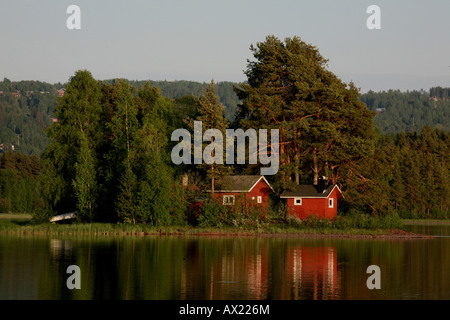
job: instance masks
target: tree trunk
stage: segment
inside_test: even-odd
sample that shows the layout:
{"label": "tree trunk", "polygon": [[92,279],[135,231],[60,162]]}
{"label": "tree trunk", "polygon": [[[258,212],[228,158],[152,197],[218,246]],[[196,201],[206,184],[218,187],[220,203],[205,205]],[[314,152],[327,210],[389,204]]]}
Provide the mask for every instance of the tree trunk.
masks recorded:
{"label": "tree trunk", "polygon": [[214,164],[212,164],[211,167],[211,190],[213,197],[214,195],[215,189],[215,185],[214,168]]}
{"label": "tree trunk", "polygon": [[314,148],[313,151],[313,169],[314,179],[313,183],[314,185],[318,185],[319,179],[319,172],[317,156],[317,148]]}
{"label": "tree trunk", "polygon": [[[214,198],[215,187],[215,183],[214,170],[214,163],[212,163],[211,168],[211,193]],[[212,144],[214,140],[212,137],[211,140],[211,144]],[[215,155],[215,151],[213,151],[213,156]]]}

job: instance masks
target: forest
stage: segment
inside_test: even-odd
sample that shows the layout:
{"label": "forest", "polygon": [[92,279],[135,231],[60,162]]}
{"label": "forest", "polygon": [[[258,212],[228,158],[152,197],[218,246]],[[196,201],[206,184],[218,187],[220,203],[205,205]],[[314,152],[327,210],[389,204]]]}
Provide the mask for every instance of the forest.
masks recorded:
{"label": "forest", "polygon": [[[50,84],[38,81],[23,81],[13,82],[5,78],[0,84],[0,151],[14,150],[23,154],[40,156],[50,142],[44,130],[51,125],[58,98],[57,90],[63,89],[67,84]],[[412,91],[402,92],[398,90],[393,90],[377,92],[371,91],[360,95],[360,99],[372,111],[377,112],[374,119],[377,129],[382,133],[419,132],[425,125],[448,132],[450,128],[450,101],[445,94],[450,88],[432,87],[429,92],[421,91]],[[209,84],[190,81],[138,81],[125,79],[131,86],[138,88],[148,82],[150,86],[159,88],[162,95],[175,101],[179,104],[190,101],[192,96],[199,97],[202,90]],[[215,87],[217,96],[224,107],[224,116],[233,123],[240,101],[234,89],[239,84],[231,82],[216,82]],[[111,83],[115,80],[102,80],[102,82]]]}
{"label": "forest", "polygon": [[[375,216],[385,215],[394,211],[406,218],[448,218],[450,161],[449,104],[446,88],[435,87],[428,91],[397,91],[360,93],[353,83],[345,84],[326,68],[326,62],[317,49],[296,37],[282,41],[272,36],[251,48],[255,61],[249,62],[246,71],[247,81],[239,84],[228,82],[199,83],[188,81],[131,81],[126,79],[96,80],[88,70],[78,70],[66,84],[50,85],[39,81],[0,82],[0,137],[2,141],[0,159],[0,212],[32,212],[38,222],[58,213],[77,211],[80,221],[144,223],[159,226],[189,223],[189,206],[221,176],[228,174],[259,174],[258,165],[173,165],[169,155],[176,142],[171,141],[171,133],[178,128],[192,129],[193,120],[201,120],[206,126],[224,130],[228,128],[275,128],[280,130],[280,170],[276,175],[267,177],[276,190],[271,213],[275,218],[283,214],[283,205],[276,196],[296,184],[317,183],[318,176],[326,176],[331,182],[339,184],[346,198],[338,207],[341,215],[357,212]],[[188,175],[191,188],[182,186],[182,177]],[[283,62],[273,60],[273,56],[283,56]],[[302,57],[306,55],[312,59],[306,63]]]}
{"label": "forest", "polygon": [[428,126],[446,131],[450,131],[450,101],[447,97],[448,88],[432,87],[428,92],[422,91],[410,91],[402,92],[398,90],[393,90],[378,92],[370,91],[361,95],[361,101],[365,103],[372,111],[376,112],[375,123],[381,133],[419,132],[424,126]]}

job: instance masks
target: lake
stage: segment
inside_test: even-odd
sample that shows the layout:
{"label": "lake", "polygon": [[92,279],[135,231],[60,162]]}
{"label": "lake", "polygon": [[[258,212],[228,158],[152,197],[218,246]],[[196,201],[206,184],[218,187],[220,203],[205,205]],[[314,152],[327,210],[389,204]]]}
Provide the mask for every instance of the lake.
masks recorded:
{"label": "lake", "polygon": [[[410,225],[403,228],[408,231],[437,235],[435,239],[387,239],[315,238],[281,237],[169,236],[127,236],[119,237],[97,236],[63,236],[53,237],[34,235],[0,235],[0,300],[52,300],[56,299],[79,300],[103,299],[108,300],[264,300],[387,300],[450,300],[450,225]],[[371,264],[379,267],[380,289],[369,289],[366,283],[371,274],[366,271]],[[67,283],[72,274],[66,270],[72,265],[79,266],[79,289],[69,289]]]}

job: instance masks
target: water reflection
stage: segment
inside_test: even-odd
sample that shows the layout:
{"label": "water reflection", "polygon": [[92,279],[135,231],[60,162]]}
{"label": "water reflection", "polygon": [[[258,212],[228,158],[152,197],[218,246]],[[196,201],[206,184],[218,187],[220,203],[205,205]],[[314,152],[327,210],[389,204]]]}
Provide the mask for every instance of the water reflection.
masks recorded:
{"label": "water reflection", "polygon": [[259,239],[223,239],[213,242],[197,240],[187,245],[186,258],[184,258],[181,273],[180,298],[185,299],[253,299],[261,300],[266,299],[337,299],[339,285],[337,249],[333,246],[292,245],[292,241]]}
{"label": "water reflection", "polygon": [[51,239],[50,240],[50,247],[53,258],[58,259],[67,258],[71,256],[73,247],[73,244],[71,240]]}
{"label": "water reflection", "polygon": [[[100,237],[70,237],[60,238],[8,236],[0,236],[0,299],[100,299],[197,300],[212,299],[216,300],[265,299],[286,300],[319,299],[450,299],[450,238],[440,238],[431,240],[315,239],[252,237]],[[368,290],[366,268],[373,263],[381,268],[382,290]],[[81,290],[69,290],[66,285],[68,265],[79,265],[81,272]]]}
{"label": "water reflection", "polygon": [[338,286],[337,252],[333,246],[323,247],[296,246],[288,249],[286,258],[287,264],[287,271],[289,282],[292,283],[292,298],[297,299],[309,297],[315,300],[319,299],[323,300],[337,298]]}

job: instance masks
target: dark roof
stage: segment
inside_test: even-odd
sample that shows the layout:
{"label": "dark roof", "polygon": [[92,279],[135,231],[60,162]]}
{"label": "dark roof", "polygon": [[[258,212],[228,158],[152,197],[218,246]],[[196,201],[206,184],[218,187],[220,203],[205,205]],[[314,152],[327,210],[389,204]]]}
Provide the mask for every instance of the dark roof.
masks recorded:
{"label": "dark roof", "polygon": [[[215,192],[249,192],[258,181],[262,179],[267,183],[270,188],[272,188],[268,182],[263,176],[259,175],[241,175],[237,176],[227,176],[220,179],[215,182]],[[212,190],[208,190],[209,193]]]}
{"label": "dark roof", "polygon": [[281,194],[281,198],[304,197],[319,198],[327,198],[331,193],[334,188],[337,187],[339,191],[339,193],[341,193],[339,188],[336,184],[332,184],[327,187],[322,191],[319,186],[309,185],[296,185],[294,189],[292,190],[287,190],[285,191]]}

